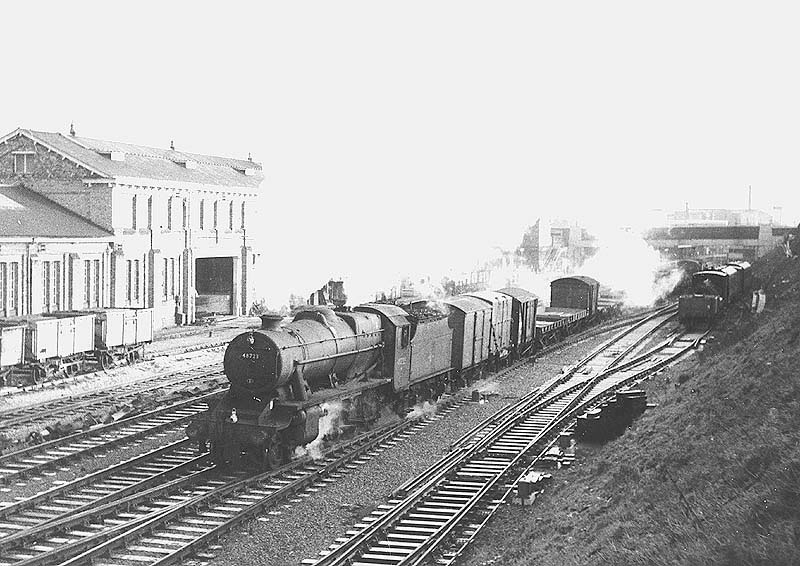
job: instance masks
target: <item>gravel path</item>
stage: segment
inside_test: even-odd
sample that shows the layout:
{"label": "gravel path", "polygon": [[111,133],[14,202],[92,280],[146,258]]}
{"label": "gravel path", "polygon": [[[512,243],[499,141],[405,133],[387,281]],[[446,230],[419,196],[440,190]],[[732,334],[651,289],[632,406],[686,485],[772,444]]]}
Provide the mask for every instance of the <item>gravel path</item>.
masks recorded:
{"label": "gravel path", "polygon": [[221,547],[213,550],[217,557],[209,562],[213,566],[240,564],[272,566],[299,564],[302,559],[315,557],[351,526],[384,501],[391,491],[438,461],[449,450],[449,445],[481,421],[560,371],[563,366],[572,364],[608,338],[604,336],[591,339],[540,359],[535,364],[516,369],[495,384],[491,377],[471,387],[493,392],[484,404],[472,403],[429,425],[418,434],[377,455],[369,462],[352,471],[336,482],[296,503],[287,504],[240,527],[220,541]]}

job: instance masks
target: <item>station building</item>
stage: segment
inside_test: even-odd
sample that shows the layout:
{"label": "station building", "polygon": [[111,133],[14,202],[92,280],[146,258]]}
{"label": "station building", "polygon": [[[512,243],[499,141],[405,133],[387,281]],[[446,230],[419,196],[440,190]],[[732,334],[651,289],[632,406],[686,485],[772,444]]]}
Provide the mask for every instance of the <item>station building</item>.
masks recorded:
{"label": "station building", "polygon": [[102,307],[154,307],[157,326],[191,323],[204,314],[246,314],[253,297],[253,272],[258,255],[247,232],[254,218],[257,193],[263,178],[261,165],[249,159],[234,159],[112,142],[56,133],[17,129],[0,139],[0,317]]}

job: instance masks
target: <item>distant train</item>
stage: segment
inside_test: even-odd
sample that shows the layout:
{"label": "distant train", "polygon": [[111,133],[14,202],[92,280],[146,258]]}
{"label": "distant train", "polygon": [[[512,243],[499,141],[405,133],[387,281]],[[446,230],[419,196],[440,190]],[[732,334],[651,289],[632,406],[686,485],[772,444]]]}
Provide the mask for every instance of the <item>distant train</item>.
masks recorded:
{"label": "distant train", "polygon": [[298,312],[290,324],[243,333],[230,341],[224,356],[224,369],[231,389],[213,406],[187,426],[187,435],[204,449],[208,447],[216,464],[239,466],[243,456],[260,468],[275,468],[288,460],[294,449],[313,441],[320,435],[320,421],[329,406],[336,403],[344,427],[369,426],[388,408],[400,414],[417,403],[438,397],[448,389],[458,388],[487,369],[533,352],[546,344],[556,341],[596,317],[598,307],[599,283],[589,277],[567,277],[552,281],[550,307],[538,310],[538,297],[518,287],[453,296],[440,302],[410,301],[404,305],[371,303],[343,311],[315,305]]}
{"label": "distant train", "polygon": [[45,381],[60,375],[69,376],[96,368],[108,369],[115,362],[123,360],[133,364],[143,357],[144,346],[153,340],[153,308],[121,308],[61,312],[48,314],[0,319],[0,386],[28,385]]}
{"label": "distant train", "polygon": [[702,324],[710,325],[724,307],[750,294],[753,286],[751,265],[747,262],[732,262],[718,268],[698,271],[692,275],[692,293],[679,296],[678,316],[680,321],[688,326],[696,326]]}

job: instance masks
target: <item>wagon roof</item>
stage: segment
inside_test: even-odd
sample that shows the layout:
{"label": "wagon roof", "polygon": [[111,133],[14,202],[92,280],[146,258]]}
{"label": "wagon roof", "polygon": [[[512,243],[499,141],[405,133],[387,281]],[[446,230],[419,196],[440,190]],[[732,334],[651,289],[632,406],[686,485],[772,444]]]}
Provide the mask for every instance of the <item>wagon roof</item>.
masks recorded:
{"label": "wagon roof", "polygon": [[590,286],[599,286],[599,282],[591,277],[585,276],[576,275],[572,276],[569,276],[556,279],[551,282],[551,286],[558,283],[567,281],[572,280],[580,282]]}
{"label": "wagon roof", "polygon": [[521,302],[527,302],[533,300],[538,300],[538,298],[535,294],[528,291],[524,289],[517,287],[507,287],[499,290],[498,292],[508,295],[517,300]]}
{"label": "wagon roof", "polygon": [[464,313],[468,313],[486,310],[491,308],[485,301],[471,296],[460,295],[448,298],[443,301],[445,303]]}
{"label": "wagon roof", "polygon": [[506,294],[496,291],[486,290],[481,291],[477,291],[464,294],[467,296],[474,297],[482,300],[487,301],[493,304],[498,302],[509,301],[510,297]]}

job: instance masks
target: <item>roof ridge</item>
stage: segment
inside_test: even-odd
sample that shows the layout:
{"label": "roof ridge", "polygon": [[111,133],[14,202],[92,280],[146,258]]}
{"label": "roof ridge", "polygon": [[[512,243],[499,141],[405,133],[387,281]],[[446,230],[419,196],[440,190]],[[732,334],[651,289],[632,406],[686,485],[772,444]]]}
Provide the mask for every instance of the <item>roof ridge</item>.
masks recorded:
{"label": "roof ridge", "polygon": [[[219,162],[210,161],[196,158],[209,158],[219,160],[235,161],[244,164],[251,164],[256,168],[261,169],[263,164],[244,158],[232,157],[217,155],[188,152],[184,151],[138,144],[127,142],[77,136],[69,139],[80,139],[94,142],[114,144],[139,149],[152,150],[152,152],[143,153],[138,151],[125,151],[125,153],[138,156],[163,159],[168,161],[172,161],[169,157],[170,154],[191,158],[199,163],[202,163],[210,165],[221,166]],[[91,151],[99,152],[92,147],[82,143],[81,146]]]}

